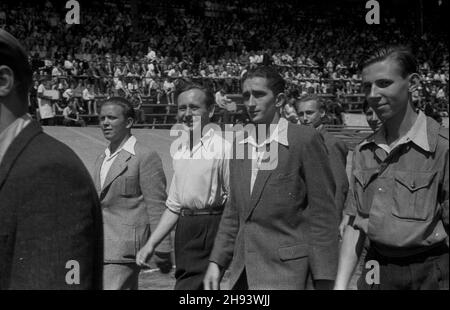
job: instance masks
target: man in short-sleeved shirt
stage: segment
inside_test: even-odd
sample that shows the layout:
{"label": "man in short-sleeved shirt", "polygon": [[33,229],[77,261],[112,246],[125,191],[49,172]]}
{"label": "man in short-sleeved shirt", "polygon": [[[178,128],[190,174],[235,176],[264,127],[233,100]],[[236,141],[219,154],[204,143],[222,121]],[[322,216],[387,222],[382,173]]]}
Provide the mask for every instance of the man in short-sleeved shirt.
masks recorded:
{"label": "man in short-sleeved shirt", "polygon": [[[155,231],[147,243],[137,256],[137,265],[144,265],[147,258],[152,255],[154,248],[164,236],[168,234],[176,223],[175,241],[176,281],[175,290],[198,290],[203,288],[203,278],[209,262],[208,260],[218,228],[225,202],[228,198],[229,188],[228,182],[229,170],[227,155],[231,149],[231,143],[224,140],[220,134],[211,128],[207,130],[205,126],[214,113],[214,96],[209,90],[197,85],[188,85],[180,91],[177,99],[178,109],[177,117],[184,128],[183,133],[193,134],[193,138],[184,140],[180,138],[179,148],[174,148],[173,161],[174,174],[166,203],[166,209]],[[199,137],[195,136],[195,130],[199,130]]]}
{"label": "man in short-sleeved shirt", "polygon": [[[448,166],[449,156],[448,129],[441,128],[438,123],[421,112],[416,113],[411,100],[411,93],[416,86],[416,62],[410,52],[401,48],[387,48],[380,51],[363,64],[362,81],[367,100],[383,123],[382,128],[357,146],[353,157],[351,194],[345,212],[350,215],[349,225],[345,229],[336,285],[336,289],[345,289],[347,285],[366,235],[369,243],[366,261],[376,262],[376,268],[364,269],[358,284],[358,289],[448,289],[448,225],[448,201],[449,197]],[[366,277],[369,271],[375,275]]]}

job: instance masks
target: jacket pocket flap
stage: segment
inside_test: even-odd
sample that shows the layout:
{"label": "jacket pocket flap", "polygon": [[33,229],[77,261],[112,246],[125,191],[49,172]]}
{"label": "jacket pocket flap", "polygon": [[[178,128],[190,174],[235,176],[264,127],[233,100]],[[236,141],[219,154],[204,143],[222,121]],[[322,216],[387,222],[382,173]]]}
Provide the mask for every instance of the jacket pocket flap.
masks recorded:
{"label": "jacket pocket flap", "polygon": [[300,245],[296,245],[287,247],[283,247],[278,249],[279,258],[283,261],[295,259],[308,256],[309,247],[307,245],[301,244]]}
{"label": "jacket pocket flap", "polygon": [[420,172],[400,171],[396,171],[395,174],[395,179],[401,184],[408,188],[412,192],[413,192],[422,188],[428,187],[436,173],[436,171],[432,172]]}

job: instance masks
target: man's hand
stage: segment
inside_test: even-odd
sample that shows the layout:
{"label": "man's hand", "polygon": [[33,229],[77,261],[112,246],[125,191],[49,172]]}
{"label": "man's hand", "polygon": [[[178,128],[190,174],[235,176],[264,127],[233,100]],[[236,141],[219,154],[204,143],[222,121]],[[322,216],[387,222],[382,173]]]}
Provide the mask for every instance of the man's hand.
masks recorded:
{"label": "man's hand", "polygon": [[136,264],[139,266],[144,266],[149,268],[150,267],[147,262],[151,257],[154,251],[154,248],[151,246],[147,244],[142,248],[140,249],[136,256]]}
{"label": "man's hand", "polygon": [[205,291],[206,290],[218,290],[220,289],[219,285],[220,279],[220,266],[213,262],[210,262],[203,281]]}
{"label": "man's hand", "polygon": [[160,269],[161,273],[166,274],[170,272],[172,268],[172,265],[171,252],[155,252],[155,260],[156,266]]}

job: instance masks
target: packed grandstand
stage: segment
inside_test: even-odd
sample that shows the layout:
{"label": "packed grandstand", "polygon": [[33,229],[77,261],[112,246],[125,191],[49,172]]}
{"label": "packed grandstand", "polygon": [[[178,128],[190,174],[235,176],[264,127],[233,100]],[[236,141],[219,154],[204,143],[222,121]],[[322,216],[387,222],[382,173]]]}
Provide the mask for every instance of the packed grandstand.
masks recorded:
{"label": "packed grandstand", "polygon": [[239,94],[240,88],[239,79],[248,68],[262,64],[275,64],[288,83],[287,93],[293,98],[309,93],[317,93],[327,98],[327,108],[335,115],[345,111],[360,112],[363,98],[360,88],[360,75],[358,65],[362,57],[380,46],[398,44],[410,46],[419,61],[420,86],[413,97],[418,107],[439,118],[448,116],[448,49],[443,17],[437,13],[449,4],[445,1],[384,1],[380,1],[383,8],[381,25],[366,25],[364,1],[341,1],[338,6],[331,1],[285,1],[211,0],[185,1],[179,0],[81,1],[80,25],[70,25],[65,22],[66,12],[65,1],[43,0],[33,2],[3,0],[0,4],[0,26],[17,37],[28,48],[34,75],[34,86],[30,95],[30,113],[39,117],[38,93],[45,91],[55,117],[61,115],[66,105],[73,101],[81,114],[96,116],[97,103],[108,96],[119,95],[132,98],[142,112],[141,123],[166,124],[174,121],[166,118],[173,115],[174,91],[181,80],[193,80],[211,87],[215,92],[221,89],[227,94]]}

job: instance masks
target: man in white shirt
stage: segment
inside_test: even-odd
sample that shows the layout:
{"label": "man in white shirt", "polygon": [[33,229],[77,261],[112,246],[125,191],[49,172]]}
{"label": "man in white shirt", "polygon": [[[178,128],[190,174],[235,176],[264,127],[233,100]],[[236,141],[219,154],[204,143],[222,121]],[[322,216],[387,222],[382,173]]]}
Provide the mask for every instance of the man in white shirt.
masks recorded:
{"label": "man in white shirt", "polygon": [[[166,205],[166,209],[157,228],[144,247],[138,254],[136,260],[138,265],[145,265],[145,261],[152,255],[156,245],[177,225],[175,236],[176,283],[175,290],[198,290],[203,289],[203,278],[208,265],[208,258],[212,248],[223,209],[228,196],[228,164],[227,155],[231,148],[231,144],[223,139],[220,133],[215,132],[213,128],[203,130],[214,113],[214,98],[212,92],[198,85],[188,85],[180,91],[177,99],[178,107],[178,112],[177,116],[189,136],[173,154],[173,161],[174,173]],[[195,134],[197,130],[201,133],[197,138]]]}
{"label": "man in white shirt", "polygon": [[49,88],[49,81],[45,79],[44,79],[38,87],[37,94],[37,99],[41,122],[45,125],[51,125],[54,115],[50,98],[46,96],[45,92],[50,89]]}

